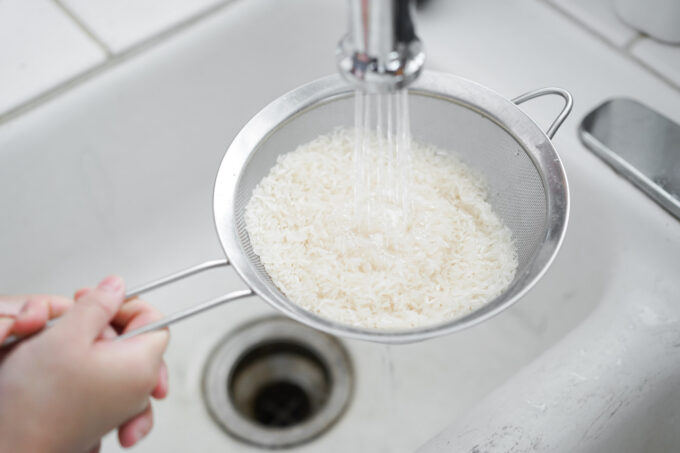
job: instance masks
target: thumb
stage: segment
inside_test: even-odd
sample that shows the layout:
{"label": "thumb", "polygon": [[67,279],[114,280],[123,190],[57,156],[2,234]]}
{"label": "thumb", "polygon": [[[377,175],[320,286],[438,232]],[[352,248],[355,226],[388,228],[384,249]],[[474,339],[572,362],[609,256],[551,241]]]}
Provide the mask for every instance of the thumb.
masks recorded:
{"label": "thumb", "polygon": [[124,300],[125,288],[123,280],[116,276],[109,276],[100,282],[96,288],[81,297],[71,310],[67,312],[54,328],[59,328],[71,333],[76,332],[90,340],[95,340],[110,322],[118,311]]}

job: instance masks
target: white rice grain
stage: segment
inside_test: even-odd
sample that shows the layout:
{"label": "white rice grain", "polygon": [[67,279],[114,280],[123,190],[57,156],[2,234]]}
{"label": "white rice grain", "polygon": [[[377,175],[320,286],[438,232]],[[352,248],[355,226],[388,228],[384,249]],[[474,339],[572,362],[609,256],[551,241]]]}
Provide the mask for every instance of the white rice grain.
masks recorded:
{"label": "white rice grain", "polygon": [[397,228],[387,214],[394,211],[387,200],[373,200],[368,220],[357,221],[353,192],[354,170],[352,159],[354,147],[354,132],[340,129],[322,136],[278,158],[277,163],[255,189],[246,208],[245,219],[252,246],[273,281],[288,298],[306,309],[331,320],[356,326],[389,330],[411,328],[442,322],[467,314],[499,295],[513,280],[518,264],[516,251],[510,232],[490,207],[484,182],[451,153],[415,142],[410,144],[410,181],[408,187],[409,215]]}

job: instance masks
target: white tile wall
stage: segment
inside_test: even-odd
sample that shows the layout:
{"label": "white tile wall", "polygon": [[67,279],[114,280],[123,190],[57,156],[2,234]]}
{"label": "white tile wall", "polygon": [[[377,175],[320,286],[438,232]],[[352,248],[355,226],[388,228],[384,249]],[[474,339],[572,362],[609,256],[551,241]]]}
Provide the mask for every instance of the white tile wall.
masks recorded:
{"label": "white tile wall", "polygon": [[680,88],[680,46],[675,46],[658,42],[643,36],[639,31],[632,28],[621,20],[615,10],[615,0],[546,0],[547,4],[551,5],[622,50],[624,52],[642,62],[659,74],[677,88]]}
{"label": "white tile wall", "polygon": [[[107,57],[115,59],[118,54],[160,33],[171,29],[192,18],[219,7],[232,0],[0,0],[0,123],[4,114],[77,75],[105,61]],[[622,49],[640,35],[620,21],[614,11],[613,0],[546,0],[541,2],[570,17]],[[680,87],[680,57],[678,48],[659,44],[645,38],[633,44],[632,55]],[[432,3],[432,7],[456,6],[464,15],[466,9],[475,6],[476,0],[460,1],[441,0]],[[511,6],[499,1],[494,7],[494,13],[498,14],[507,9],[510,16],[515,11]],[[469,30],[468,35],[483,39],[478,30]],[[480,57],[472,54],[471,59]]]}
{"label": "white tile wall", "polygon": [[556,6],[575,19],[579,21],[596,33],[618,47],[623,47],[631,41],[638,33],[619,19],[615,11],[613,0],[549,0]]}
{"label": "white tile wall", "polygon": [[0,114],[4,113],[77,74],[105,60],[105,52],[83,32],[50,0],[0,0]]}
{"label": "white tile wall", "polygon": [[645,38],[635,43],[631,50],[633,55],[667,78],[680,88],[680,46],[674,46],[667,44],[663,44],[649,38]]}
{"label": "white tile wall", "polygon": [[224,2],[224,0],[62,0],[62,4],[66,7],[86,25],[114,53],[120,52],[132,46],[140,41],[150,37],[202,11],[211,6]]}

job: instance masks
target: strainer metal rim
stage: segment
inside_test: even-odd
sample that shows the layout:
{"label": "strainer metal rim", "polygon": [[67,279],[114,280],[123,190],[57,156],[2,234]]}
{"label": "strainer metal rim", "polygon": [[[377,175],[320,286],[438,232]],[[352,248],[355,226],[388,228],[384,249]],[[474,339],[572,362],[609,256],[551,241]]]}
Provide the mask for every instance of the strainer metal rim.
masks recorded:
{"label": "strainer metal rim", "polygon": [[569,194],[567,178],[561,160],[545,132],[514,103],[492,90],[469,80],[448,74],[425,70],[418,81],[409,87],[409,91],[422,95],[436,97],[460,104],[477,112],[506,130],[521,146],[533,162],[542,180],[546,194],[547,224],[545,238],[524,272],[515,282],[514,287],[522,281],[523,285],[512,297],[503,297],[505,293],[469,314],[442,323],[404,330],[381,330],[358,327],[337,323],[309,312],[286,298],[282,298],[270,290],[269,285],[261,280],[253,269],[241,246],[235,220],[235,199],[240,181],[241,171],[262,142],[272,133],[302,112],[337,98],[352,95],[353,89],[337,75],[328,76],[298,87],[272,102],[255,115],[240,131],[229,146],[222,161],[215,181],[213,202],[215,226],[225,254],[237,273],[252,290],[273,307],[299,322],[329,333],[343,337],[385,343],[409,343],[455,332],[482,322],[498,314],[516,302],[536,284],[551,265],[563,241],[569,217]]}

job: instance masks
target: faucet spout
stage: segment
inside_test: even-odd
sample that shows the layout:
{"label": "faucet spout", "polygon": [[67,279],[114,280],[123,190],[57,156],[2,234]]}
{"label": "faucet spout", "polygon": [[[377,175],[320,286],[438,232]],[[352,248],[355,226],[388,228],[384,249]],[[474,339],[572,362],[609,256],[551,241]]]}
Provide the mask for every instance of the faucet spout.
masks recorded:
{"label": "faucet spout", "polygon": [[412,17],[413,3],[409,0],[349,0],[349,31],[340,41],[337,52],[338,69],[342,75],[359,89],[369,92],[390,92],[408,85],[417,78],[422,69],[425,58],[421,43],[416,35]]}

